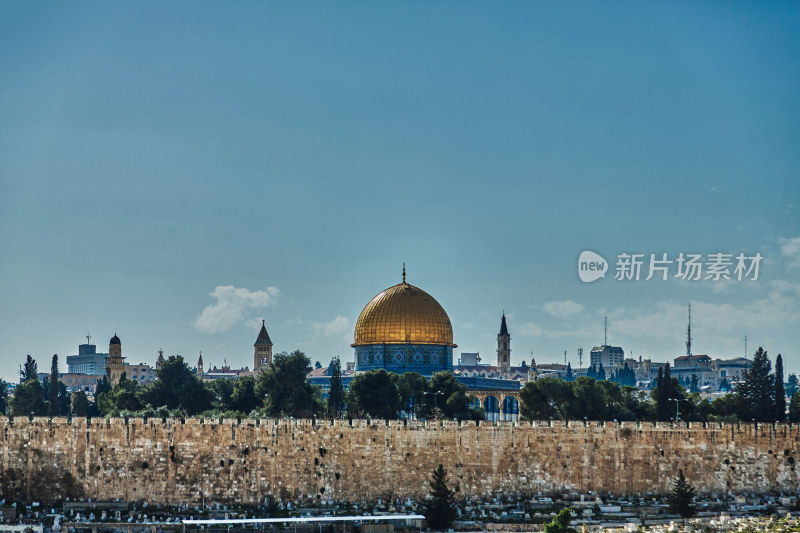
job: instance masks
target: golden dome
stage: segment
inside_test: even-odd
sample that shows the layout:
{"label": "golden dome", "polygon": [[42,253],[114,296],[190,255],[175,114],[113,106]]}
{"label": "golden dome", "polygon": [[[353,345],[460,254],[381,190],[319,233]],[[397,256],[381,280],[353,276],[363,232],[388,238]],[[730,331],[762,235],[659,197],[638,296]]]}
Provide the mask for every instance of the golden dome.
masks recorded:
{"label": "golden dome", "polygon": [[352,346],[375,344],[430,344],[455,346],[453,342],[452,325],[446,312],[436,300],[423,290],[405,282],[388,288],[373,298],[362,311],[355,326],[355,341]]}

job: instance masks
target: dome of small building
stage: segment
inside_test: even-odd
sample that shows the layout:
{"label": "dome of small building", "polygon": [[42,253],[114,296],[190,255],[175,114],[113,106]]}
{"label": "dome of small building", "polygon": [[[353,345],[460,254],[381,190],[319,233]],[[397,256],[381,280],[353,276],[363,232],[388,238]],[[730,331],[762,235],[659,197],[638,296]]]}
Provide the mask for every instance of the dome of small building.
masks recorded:
{"label": "dome of small building", "polygon": [[121,345],[121,342],[119,338],[116,334],[111,338],[109,345]]}

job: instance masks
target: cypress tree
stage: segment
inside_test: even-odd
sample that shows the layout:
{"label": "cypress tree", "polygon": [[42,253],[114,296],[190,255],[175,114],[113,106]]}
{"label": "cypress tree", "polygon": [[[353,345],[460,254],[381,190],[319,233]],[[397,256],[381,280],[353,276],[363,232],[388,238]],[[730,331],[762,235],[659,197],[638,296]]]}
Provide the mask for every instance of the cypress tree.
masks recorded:
{"label": "cypress tree", "polygon": [[678,513],[684,519],[694,516],[696,509],[693,503],[696,492],[695,488],[687,482],[681,468],[677,477],[674,481],[674,485],[672,490],[668,497],[668,502],[672,511]]}
{"label": "cypress tree", "polygon": [[35,360],[28,354],[21,376],[21,383],[26,381],[38,379],[38,366]]}
{"label": "cypress tree", "polygon": [[55,353],[52,358],[50,378],[49,379],[49,384],[48,399],[50,403],[51,415],[57,417],[60,413],[59,390],[58,367],[58,357]]}
{"label": "cypress tree", "polygon": [[789,409],[789,422],[794,423],[800,422],[800,391],[795,391],[791,397]]}
{"label": "cypress tree", "polygon": [[781,354],[778,354],[775,365],[775,419],[780,422],[786,421],[786,396],[783,378],[783,363]]}
{"label": "cypress tree", "polygon": [[339,357],[337,356],[332,360],[329,368],[330,374],[330,387],[328,401],[328,411],[330,418],[337,418],[343,409],[344,397],[343,387],[341,377],[341,366]]}
{"label": "cypress tree", "polygon": [[774,420],[775,406],[775,389],[774,376],[771,372],[771,365],[766,351],[760,346],[753,358],[752,365],[742,371],[742,381],[737,387],[736,393],[740,396],[740,407],[739,418],[745,421],[753,420],[766,422]]}
{"label": "cypress tree", "polygon": [[455,499],[454,492],[447,485],[447,471],[441,463],[433,473],[429,482],[430,488],[430,497],[425,503],[425,516],[429,527],[435,530],[446,530],[456,517]]}

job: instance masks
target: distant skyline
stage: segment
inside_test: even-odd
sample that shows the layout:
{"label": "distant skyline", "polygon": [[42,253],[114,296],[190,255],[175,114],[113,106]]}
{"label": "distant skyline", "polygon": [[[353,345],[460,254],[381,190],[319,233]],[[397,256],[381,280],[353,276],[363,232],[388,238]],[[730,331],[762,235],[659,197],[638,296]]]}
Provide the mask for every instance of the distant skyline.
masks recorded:
{"label": "distant skyline", "polygon": [[[744,355],[745,334],[750,355],[759,347],[784,356],[787,373],[800,371],[800,118],[800,5],[763,3],[639,5],[481,3],[377,4],[354,3],[77,3],[6,2],[0,6],[0,378],[16,381],[18,367],[30,353],[47,372],[54,352],[64,364],[89,332],[102,353],[116,332],[129,363],[154,363],[159,349],[195,364],[201,349],[205,365],[253,366],[253,343],[264,318],[276,352],[300,349],[325,366],[335,354],[351,362],[354,321],[375,294],[399,282],[404,261],[410,282],[437,298],[453,322],[456,363],[461,352],[480,352],[483,362],[494,363],[501,313],[506,310],[514,366],[534,356],[537,362],[573,362],[603,340],[603,316],[608,315],[608,341],[632,355],[670,361],[685,353],[687,305],[692,304],[693,353],[726,358]],[[621,253],[677,257],[681,253],[763,255],[756,281],[614,280],[614,262]],[[590,249],[610,262],[605,279],[583,284],[577,274],[578,256]]]}

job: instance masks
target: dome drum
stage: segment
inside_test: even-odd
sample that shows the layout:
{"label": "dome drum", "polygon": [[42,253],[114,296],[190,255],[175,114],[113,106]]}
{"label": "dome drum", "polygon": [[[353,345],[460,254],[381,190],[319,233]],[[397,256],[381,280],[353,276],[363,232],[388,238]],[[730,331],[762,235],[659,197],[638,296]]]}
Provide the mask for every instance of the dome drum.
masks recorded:
{"label": "dome drum", "polygon": [[393,373],[417,372],[424,375],[430,375],[435,372],[446,370],[452,371],[453,347],[446,345],[414,344],[372,344],[355,347],[356,371],[364,371],[381,368]]}

